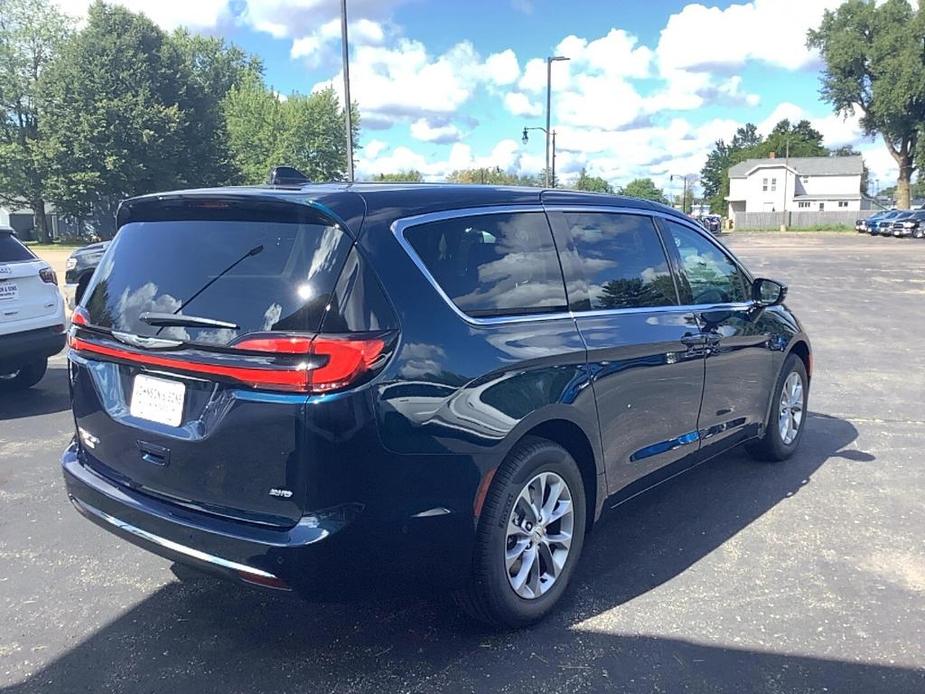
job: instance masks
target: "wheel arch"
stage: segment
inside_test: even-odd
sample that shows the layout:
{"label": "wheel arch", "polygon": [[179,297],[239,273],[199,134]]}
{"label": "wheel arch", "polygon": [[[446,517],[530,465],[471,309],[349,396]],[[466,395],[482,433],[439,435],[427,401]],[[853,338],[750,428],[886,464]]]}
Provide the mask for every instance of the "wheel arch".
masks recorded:
{"label": "wheel arch", "polygon": [[598,463],[590,437],[578,424],[568,419],[554,418],[536,424],[520,436],[511,448],[512,451],[524,438],[531,436],[546,439],[563,447],[574,459],[579,468],[584,486],[586,501],[586,530],[590,530],[596,520],[602,499],[600,498],[601,488]]}
{"label": "wheel arch", "polygon": [[793,343],[788,352],[788,354],[795,354],[803,361],[809,380],[812,381],[812,353],[807,342],[802,339],[798,339]]}

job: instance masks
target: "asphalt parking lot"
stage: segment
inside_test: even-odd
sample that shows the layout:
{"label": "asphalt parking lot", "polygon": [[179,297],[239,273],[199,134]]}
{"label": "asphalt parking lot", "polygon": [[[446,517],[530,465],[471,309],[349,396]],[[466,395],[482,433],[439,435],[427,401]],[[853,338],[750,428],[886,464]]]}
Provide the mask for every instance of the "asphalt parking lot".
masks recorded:
{"label": "asphalt parking lot", "polygon": [[815,368],[807,430],[800,453],[784,465],[755,464],[739,452],[726,455],[610,512],[589,539],[572,592],[551,619],[525,632],[496,634],[472,625],[447,602],[408,598],[347,605],[314,605],[209,579],[181,584],[164,561],[113,537],[78,516],[66,500],[56,460],[72,434],[63,356],[56,357],[41,386],[24,395],[0,396],[0,683],[8,692],[413,692],[458,691],[925,692],[925,467],[920,456],[925,430],[925,242],[844,234],[736,234],[727,241],[755,272],[790,284],[790,300],[815,343]]}

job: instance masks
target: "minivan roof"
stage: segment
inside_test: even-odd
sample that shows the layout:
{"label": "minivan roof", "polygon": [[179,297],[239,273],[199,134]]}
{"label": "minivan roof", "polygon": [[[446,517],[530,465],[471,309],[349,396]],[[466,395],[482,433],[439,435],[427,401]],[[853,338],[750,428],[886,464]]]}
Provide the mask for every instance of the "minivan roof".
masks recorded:
{"label": "minivan roof", "polygon": [[314,183],[292,186],[265,185],[181,190],[141,196],[124,201],[119,213],[119,227],[131,220],[131,208],[139,203],[181,198],[240,198],[252,196],[256,199],[296,202],[318,206],[331,212],[350,227],[357,216],[379,216],[386,212],[396,217],[408,217],[437,211],[487,206],[540,204],[555,205],[610,206],[650,210],[686,219],[686,215],[666,205],[629,196],[557,189],[547,189],[531,187],[443,183],[390,183],[361,182],[357,183]]}

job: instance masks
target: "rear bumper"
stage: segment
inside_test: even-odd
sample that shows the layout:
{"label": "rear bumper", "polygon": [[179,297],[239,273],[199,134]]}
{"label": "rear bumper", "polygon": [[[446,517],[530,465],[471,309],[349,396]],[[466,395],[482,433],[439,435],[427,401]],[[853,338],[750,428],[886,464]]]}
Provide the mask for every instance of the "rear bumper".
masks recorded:
{"label": "rear bumper", "polygon": [[66,335],[63,325],[55,326],[4,335],[0,335],[0,369],[16,369],[31,361],[38,359],[44,359],[60,352],[65,346]]}
{"label": "rear bumper", "polygon": [[405,523],[385,523],[361,514],[349,521],[343,513],[305,517],[291,528],[272,528],[228,520],[182,508],[137,492],[109,480],[82,463],[77,443],[73,441],[63,454],[61,462],[69,500],[82,515],[117,536],[161,556],[239,582],[271,588],[295,591],[304,597],[316,599],[340,599],[358,597],[371,593],[401,593],[431,585],[452,586],[468,575],[473,524],[455,515],[408,519]]}

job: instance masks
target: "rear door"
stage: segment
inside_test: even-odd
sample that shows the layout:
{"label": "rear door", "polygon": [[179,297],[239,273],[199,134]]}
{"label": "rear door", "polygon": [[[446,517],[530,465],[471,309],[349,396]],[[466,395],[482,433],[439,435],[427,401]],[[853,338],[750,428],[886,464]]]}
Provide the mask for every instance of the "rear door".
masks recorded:
{"label": "rear door", "polygon": [[587,347],[610,491],[614,492],[641,477],[698,450],[697,419],[702,391],[705,350],[700,342],[698,325],[692,310],[681,306],[664,248],[652,218],[644,213],[550,208],[549,212],[565,275],[570,306]]}
{"label": "rear door", "polygon": [[43,280],[39,273],[44,269],[48,272],[46,263],[38,258],[10,234],[0,231],[0,332],[7,333],[29,328],[16,324],[24,321],[33,322],[37,319],[55,314],[57,305],[57,286],[52,282]]}
{"label": "rear door", "polygon": [[274,525],[290,525],[301,516],[308,483],[305,478],[304,393],[293,392],[311,357],[307,354],[265,353],[258,348],[284,335],[295,344],[316,334],[353,241],[335,223],[295,208],[224,208],[216,203],[215,209],[175,210],[122,226],[83,297],[71,343],[73,406],[87,464],[116,481],[166,499],[220,515]]}

